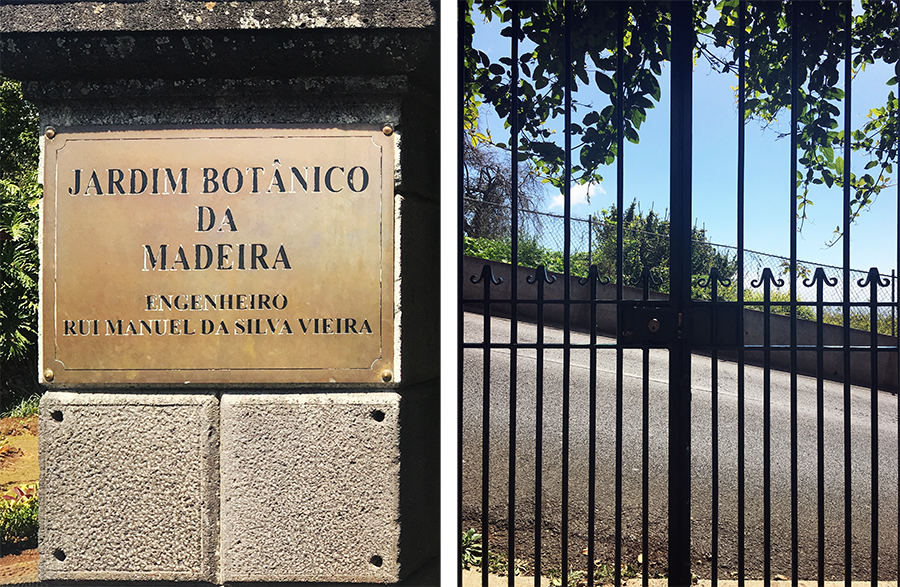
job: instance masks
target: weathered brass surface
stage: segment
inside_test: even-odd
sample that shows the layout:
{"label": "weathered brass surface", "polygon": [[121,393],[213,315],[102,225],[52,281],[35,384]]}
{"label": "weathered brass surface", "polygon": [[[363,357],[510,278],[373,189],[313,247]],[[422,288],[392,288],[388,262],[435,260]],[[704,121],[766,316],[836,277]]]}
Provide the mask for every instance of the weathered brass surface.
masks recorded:
{"label": "weathered brass surface", "polygon": [[247,383],[383,383],[383,373],[394,369],[394,269],[393,188],[394,138],[374,127],[329,129],[241,129],[138,131],[91,133],[59,132],[46,141],[42,238],[41,372],[52,373],[53,385],[148,383],[242,384]]}

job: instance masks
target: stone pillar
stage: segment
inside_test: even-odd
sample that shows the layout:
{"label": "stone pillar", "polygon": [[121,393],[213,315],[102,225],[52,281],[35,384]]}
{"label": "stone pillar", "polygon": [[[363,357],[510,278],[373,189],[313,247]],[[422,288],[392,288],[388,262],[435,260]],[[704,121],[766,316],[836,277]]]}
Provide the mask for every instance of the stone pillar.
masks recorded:
{"label": "stone pillar", "polygon": [[[20,2],[0,5],[0,75],[23,80],[27,99],[39,106],[44,157],[62,161],[61,141],[185,135],[197,140],[237,130],[253,138],[322,132],[340,142],[342,129],[369,131],[394,159],[388,163],[389,206],[381,228],[392,231],[391,248],[383,258],[381,291],[390,304],[381,317],[384,371],[344,377],[341,369],[305,372],[304,358],[266,370],[261,343],[229,356],[224,366],[208,356],[220,350],[203,342],[179,352],[176,369],[137,347],[108,345],[118,332],[99,315],[69,323],[58,308],[74,301],[54,298],[54,272],[42,274],[41,374],[49,390],[40,404],[40,580],[95,581],[288,582],[398,582],[437,556],[439,384],[438,201],[438,35],[436,3],[425,0],[200,2],[181,0],[149,0],[138,2]],[[119,198],[125,207],[154,200],[105,167],[82,201]],[[93,258],[77,281],[98,297],[96,280],[141,279],[140,268],[105,266]],[[334,243],[301,241],[290,251],[293,267],[285,283],[314,282],[322,276],[298,270],[302,259],[318,259]],[[66,242],[110,243],[88,211]],[[42,261],[56,272],[68,256],[49,257],[55,235],[45,225]],[[92,366],[80,372],[57,353],[62,335],[81,360]],[[157,210],[146,219],[129,217],[135,229],[152,233],[168,212]],[[169,291],[161,281],[158,290],[147,291],[146,312],[165,294],[203,295],[204,291]],[[256,277],[228,275],[225,285],[251,295]],[[95,331],[90,350],[78,355],[77,326]],[[291,299],[293,309],[335,294],[310,286],[306,300]],[[65,178],[47,176],[43,179],[65,206]],[[171,222],[197,222],[198,204],[192,201]],[[265,215],[241,220],[252,223],[257,235],[266,235]],[[111,299],[97,307],[131,309],[135,301]],[[237,268],[236,243],[229,258],[219,259],[219,269]],[[197,272],[191,248],[180,268]],[[302,203],[293,202],[290,214],[303,217]],[[356,270],[335,261],[335,272]],[[156,248],[144,260],[160,261]],[[201,326],[178,323],[183,332]],[[333,173],[346,181],[347,169]]]}

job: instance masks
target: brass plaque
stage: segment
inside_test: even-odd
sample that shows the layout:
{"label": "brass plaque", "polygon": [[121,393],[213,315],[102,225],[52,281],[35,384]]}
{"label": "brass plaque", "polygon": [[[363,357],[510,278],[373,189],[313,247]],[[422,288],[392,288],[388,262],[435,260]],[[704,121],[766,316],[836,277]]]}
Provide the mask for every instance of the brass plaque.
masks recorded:
{"label": "brass plaque", "polygon": [[378,383],[390,381],[394,367],[394,264],[393,191],[394,139],[379,128],[288,128],[55,133],[45,144],[42,252],[41,373],[50,384],[111,384]]}

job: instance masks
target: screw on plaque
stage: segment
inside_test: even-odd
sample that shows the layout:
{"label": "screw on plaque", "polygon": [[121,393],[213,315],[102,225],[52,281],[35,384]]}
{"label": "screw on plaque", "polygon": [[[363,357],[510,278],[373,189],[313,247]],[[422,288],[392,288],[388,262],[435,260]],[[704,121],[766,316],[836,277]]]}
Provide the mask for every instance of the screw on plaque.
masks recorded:
{"label": "screw on plaque", "polygon": [[381,377],[384,382],[390,382],[392,379],[392,372],[390,369],[386,369],[381,372]]}
{"label": "screw on plaque", "polygon": [[49,381],[53,381],[54,377],[54,373],[52,369],[47,368],[44,372],[44,379],[49,382]]}
{"label": "screw on plaque", "polygon": [[55,137],[56,133],[55,129],[52,127],[48,127],[45,131],[45,137],[52,140]]}
{"label": "screw on plaque", "polygon": [[393,126],[389,124],[385,124],[382,130],[384,135],[388,136],[392,135],[394,131]]}

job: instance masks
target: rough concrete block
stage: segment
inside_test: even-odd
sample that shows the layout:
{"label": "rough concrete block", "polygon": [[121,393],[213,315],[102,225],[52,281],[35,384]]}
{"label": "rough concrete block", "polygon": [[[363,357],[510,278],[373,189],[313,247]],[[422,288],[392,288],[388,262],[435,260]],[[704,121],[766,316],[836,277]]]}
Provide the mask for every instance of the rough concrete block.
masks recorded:
{"label": "rough concrete block", "polygon": [[222,578],[224,582],[301,581],[396,583],[401,577],[400,546],[400,394],[388,392],[350,393],[298,393],[288,394],[223,394],[221,402],[221,493],[222,503],[221,548]]}
{"label": "rough concrete block", "polygon": [[216,581],[216,558],[218,506],[218,403],[215,395],[207,393],[161,395],[49,392],[41,400],[39,430],[40,486],[39,575],[41,580],[93,580]]}

